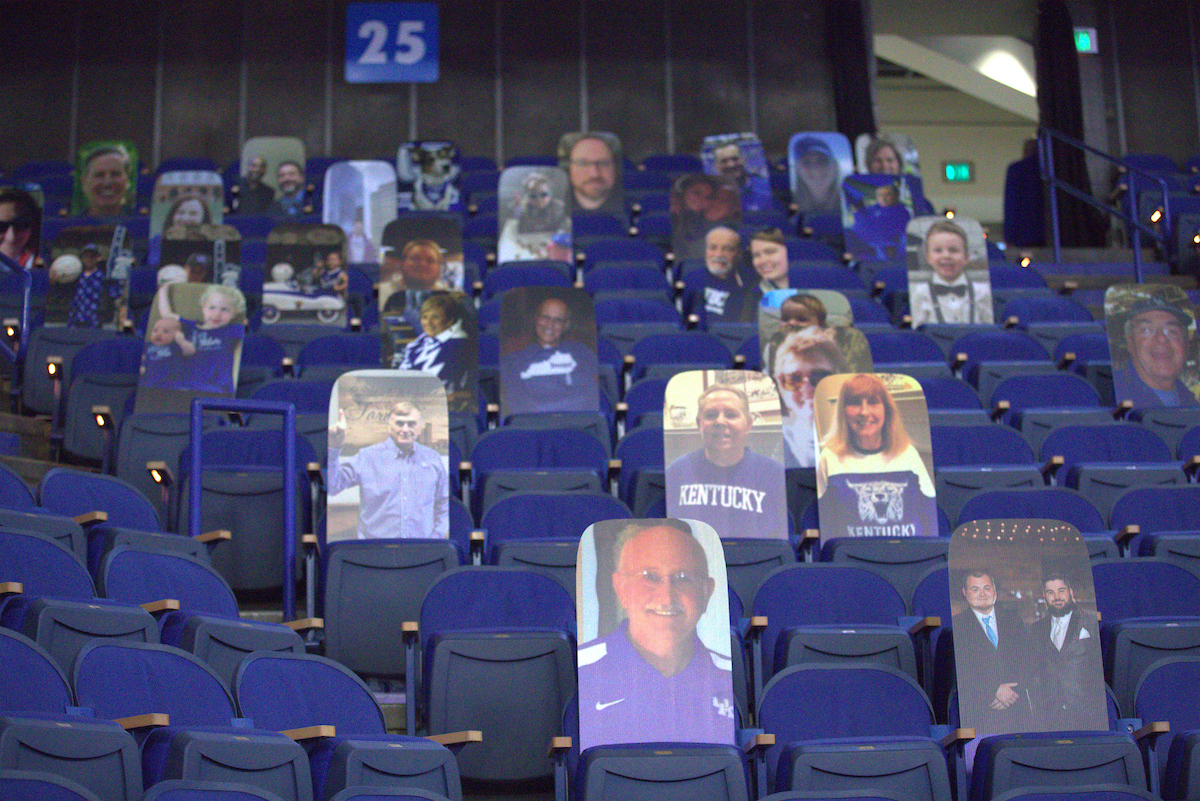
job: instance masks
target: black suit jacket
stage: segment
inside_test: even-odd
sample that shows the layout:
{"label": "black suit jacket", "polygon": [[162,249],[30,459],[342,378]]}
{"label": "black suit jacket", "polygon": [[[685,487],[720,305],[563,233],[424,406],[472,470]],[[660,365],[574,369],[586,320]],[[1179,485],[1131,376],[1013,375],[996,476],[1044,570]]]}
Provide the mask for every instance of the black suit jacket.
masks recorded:
{"label": "black suit jacket", "polygon": [[[994,609],[998,646],[992,646],[982,626],[969,608],[954,616],[953,625],[961,726],[976,728],[978,736],[1026,731],[1030,730],[1032,698],[1030,694],[1030,675],[1031,641],[1023,622],[1013,610],[997,605]],[[1016,683],[1013,689],[1021,697],[1007,709],[993,710],[990,706],[1000,684]]]}
{"label": "black suit jacket", "polygon": [[[1038,657],[1038,675],[1041,703],[1047,730],[1102,729],[1107,728],[1107,706],[1103,685],[1099,630],[1095,616],[1076,608],[1066,630],[1062,650],[1056,649],[1051,639],[1052,617],[1048,615],[1035,622],[1030,630]],[[1083,637],[1081,631],[1086,631],[1089,636]]]}

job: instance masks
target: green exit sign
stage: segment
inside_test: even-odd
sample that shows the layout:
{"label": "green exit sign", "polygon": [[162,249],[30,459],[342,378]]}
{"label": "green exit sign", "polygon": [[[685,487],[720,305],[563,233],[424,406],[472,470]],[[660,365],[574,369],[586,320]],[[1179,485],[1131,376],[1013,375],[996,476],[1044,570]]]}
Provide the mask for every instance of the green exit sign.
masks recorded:
{"label": "green exit sign", "polygon": [[943,172],[944,178],[947,183],[972,183],[974,180],[974,174],[973,163],[968,161],[960,162],[943,162]]}
{"label": "green exit sign", "polygon": [[1074,31],[1075,46],[1078,53],[1093,54],[1098,54],[1098,48],[1097,33],[1095,28],[1076,27]]}

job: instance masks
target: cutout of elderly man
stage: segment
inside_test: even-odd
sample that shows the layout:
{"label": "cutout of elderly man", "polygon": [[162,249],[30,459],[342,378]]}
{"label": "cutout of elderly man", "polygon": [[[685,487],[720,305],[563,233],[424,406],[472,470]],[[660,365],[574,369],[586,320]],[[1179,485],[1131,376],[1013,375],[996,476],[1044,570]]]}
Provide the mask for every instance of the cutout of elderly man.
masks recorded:
{"label": "cutout of elderly man", "polygon": [[1128,366],[1114,372],[1114,384],[1119,400],[1131,400],[1135,408],[1158,407],[1197,406],[1197,398],[1180,379],[1189,345],[1189,329],[1194,319],[1185,311],[1157,297],[1148,297],[1137,301],[1130,307],[1124,325],[1124,339],[1129,355]]}
{"label": "cutout of elderly man", "polygon": [[688,305],[690,311],[699,311],[707,322],[737,322],[741,319],[748,289],[739,271],[739,263],[741,252],[741,241],[738,233],[727,226],[717,226],[708,231],[704,237],[705,273],[702,277],[700,304],[693,300]]}
{"label": "cutout of elderly man", "polygon": [[967,571],[962,576],[961,590],[968,607],[953,617],[959,694],[959,703],[962,725],[976,728],[979,736],[1022,731],[1028,728],[1032,705],[1028,693],[1028,662],[1032,644],[1024,624],[1014,610],[997,604],[998,586],[990,569],[982,568]]}
{"label": "cutout of elderly man", "polygon": [[572,326],[572,312],[567,303],[560,298],[548,297],[541,302],[534,318],[534,342],[522,349],[502,356],[500,367],[505,415],[529,412],[594,411],[598,408],[598,364],[596,354],[579,341],[564,337]]}
{"label": "cutout of elderly man", "polygon": [[329,480],[328,493],[331,498],[350,486],[360,486],[358,538],[448,538],[448,475],[442,458],[436,451],[416,441],[424,425],[422,411],[410,401],[400,401],[391,407],[388,419],[388,436],[379,442],[361,449],[353,456],[343,459],[340,454],[346,431],[346,418],[343,410],[339,409],[337,424],[329,430]]}
{"label": "cutout of elderly man", "polygon": [[613,192],[616,185],[616,157],[607,141],[597,136],[582,136],[571,149],[567,166],[571,189],[571,212],[619,214],[624,214],[620,193]]}
{"label": "cutout of elderly man", "polygon": [[1046,728],[1051,731],[1102,729],[1107,728],[1105,692],[1103,688],[1099,632],[1096,616],[1078,607],[1069,577],[1061,572],[1051,572],[1043,577],[1043,595],[1048,607],[1048,614],[1031,625],[1030,633],[1040,656],[1041,692]]}
{"label": "cutout of elderly man", "polygon": [[734,723],[731,660],[707,648],[696,634],[696,627],[716,588],[703,550],[684,521],[665,519],[632,522],[619,533],[614,546],[614,571],[611,578],[616,600],[626,618],[610,635],[582,645],[578,651],[581,741],[582,747],[639,740],[732,743]]}

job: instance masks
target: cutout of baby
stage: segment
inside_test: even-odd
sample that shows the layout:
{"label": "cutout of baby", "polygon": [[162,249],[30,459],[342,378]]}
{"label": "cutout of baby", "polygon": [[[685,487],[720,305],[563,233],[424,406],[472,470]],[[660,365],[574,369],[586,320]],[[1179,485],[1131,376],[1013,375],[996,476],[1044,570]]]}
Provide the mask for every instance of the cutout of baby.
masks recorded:
{"label": "cutout of baby", "polygon": [[184,359],[195,354],[196,348],[184,335],[179,320],[168,317],[160,317],[151,327],[146,343],[142,361],[140,386],[174,389],[180,388],[180,379],[185,369]]}
{"label": "cutout of baby", "polygon": [[237,349],[244,335],[245,300],[241,293],[235,289],[216,284],[207,286],[200,298],[201,320],[193,321],[182,317],[171,310],[169,296],[170,284],[158,293],[158,309],[161,318],[177,321],[180,326],[181,334],[194,348],[194,353],[188,360],[186,372],[180,387],[196,391],[232,395],[236,389],[234,370]]}

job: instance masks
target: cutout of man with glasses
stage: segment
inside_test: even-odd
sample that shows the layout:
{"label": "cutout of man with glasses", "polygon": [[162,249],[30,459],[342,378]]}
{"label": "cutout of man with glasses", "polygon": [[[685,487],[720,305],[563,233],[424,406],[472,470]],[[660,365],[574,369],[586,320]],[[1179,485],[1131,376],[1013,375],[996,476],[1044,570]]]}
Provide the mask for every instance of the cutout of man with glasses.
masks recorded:
{"label": "cutout of man with glasses", "polygon": [[607,636],[582,645],[578,651],[581,741],[583,747],[615,742],[670,741],[732,743],[734,724],[731,663],[729,657],[705,647],[695,630],[717,588],[703,549],[685,520],[659,519],[631,521],[618,533],[613,548],[614,569],[611,579],[616,601],[625,619]]}
{"label": "cutout of man with glasses", "polygon": [[1190,344],[1189,329],[1194,321],[1189,313],[1156,296],[1135,301],[1128,310],[1123,326],[1124,340],[1129,356],[1126,368],[1114,371],[1114,383],[1118,400],[1131,400],[1135,408],[1197,406],[1197,398],[1180,378],[1185,365]]}
{"label": "cutout of man with glasses", "polygon": [[330,498],[353,485],[360,488],[358,538],[448,538],[448,477],[443,459],[436,451],[416,441],[425,426],[420,408],[408,401],[399,401],[392,406],[388,418],[388,436],[379,442],[363,448],[348,458],[340,458],[347,426],[344,411],[339,408],[338,421],[329,431],[329,463],[328,494]]}

